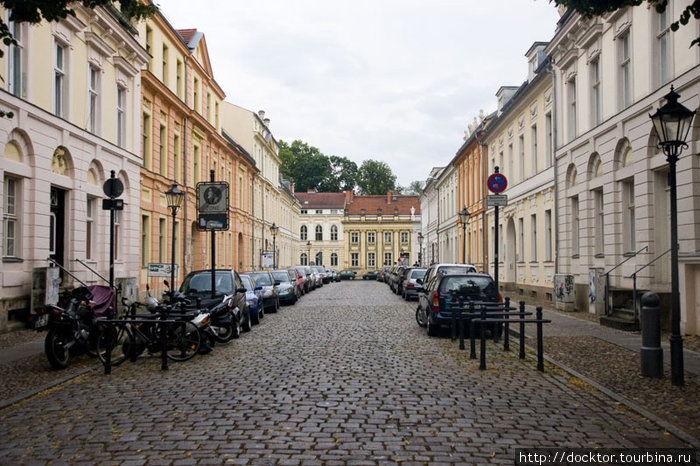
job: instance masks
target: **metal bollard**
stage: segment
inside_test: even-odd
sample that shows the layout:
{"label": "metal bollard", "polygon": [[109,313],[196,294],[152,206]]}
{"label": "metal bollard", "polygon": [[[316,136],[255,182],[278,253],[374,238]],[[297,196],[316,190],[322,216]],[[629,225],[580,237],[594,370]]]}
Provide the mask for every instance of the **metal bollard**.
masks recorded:
{"label": "metal bollard", "polygon": [[463,311],[464,307],[464,298],[462,295],[459,299],[458,319],[459,331],[459,350],[465,350],[464,337]]}
{"label": "metal bollard", "polygon": [[111,361],[111,344],[113,329],[112,323],[108,321],[107,327],[104,331],[104,337],[108,338],[108,341],[106,349],[104,369],[104,374],[107,375],[111,374],[111,370],[112,366]]}
{"label": "metal bollard", "polygon": [[475,319],[474,314],[475,310],[473,301],[470,301],[469,309],[470,319],[470,359],[476,359],[475,330]]}
{"label": "metal bollard", "polygon": [[660,328],[659,305],[660,300],[657,294],[650,292],[646,292],[642,297],[642,307],[641,311],[642,325],[641,369],[642,376],[659,378],[663,377],[663,350],[661,347],[661,333]]}
{"label": "metal bollard", "polygon": [[537,330],[537,368],[540,372],[544,372],[543,349],[543,332],[542,311],[542,307],[538,306],[536,309],[536,317],[537,321],[536,326]]}
{"label": "metal bollard", "polygon": [[520,346],[519,359],[525,359],[525,325],[524,321],[525,317],[524,313],[525,311],[525,301],[520,301],[520,322],[519,329],[520,333],[519,337],[520,341]]}
{"label": "metal bollard", "polygon": [[509,317],[508,313],[510,312],[510,297],[505,297],[505,312],[504,319],[505,317],[504,330],[503,328],[504,334],[504,348],[503,346],[504,351],[509,351]]}
{"label": "metal bollard", "polygon": [[[162,357],[161,366],[161,370],[168,370],[167,349],[167,338],[166,333],[168,330],[167,323],[162,323],[163,326],[161,330]],[[183,334],[184,332],[184,325],[183,327]]]}
{"label": "metal bollard", "polygon": [[451,340],[455,342],[456,336],[456,314],[455,310],[456,298],[456,293],[454,289],[451,293],[450,303],[451,301]]}
{"label": "metal bollard", "polygon": [[481,318],[482,322],[480,322],[480,370],[486,370],[486,340],[485,336],[486,324],[487,323],[483,322],[486,318],[486,307],[482,303],[481,310]]}

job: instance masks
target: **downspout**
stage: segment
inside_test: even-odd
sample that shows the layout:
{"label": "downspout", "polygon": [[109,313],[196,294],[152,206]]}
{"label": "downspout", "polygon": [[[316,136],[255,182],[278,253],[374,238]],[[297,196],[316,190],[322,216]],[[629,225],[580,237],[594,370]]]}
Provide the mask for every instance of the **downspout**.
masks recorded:
{"label": "downspout", "polygon": [[[188,273],[187,266],[187,257],[189,248],[187,247],[189,243],[187,233],[188,229],[187,204],[187,197],[186,193],[183,200],[183,224],[181,237],[182,239],[182,265],[183,263],[181,279]],[[188,142],[187,138],[188,132],[188,117],[185,116],[183,124],[183,165],[182,167],[184,192],[187,193],[187,154]],[[188,102],[186,89],[188,80],[187,55],[184,56],[185,88],[184,96],[186,107]]]}
{"label": "downspout", "polygon": [[559,217],[557,214],[559,211],[559,194],[558,173],[558,169],[556,153],[557,136],[556,125],[557,120],[556,115],[557,106],[556,77],[554,67],[554,59],[550,57],[550,72],[552,75],[552,97],[553,101],[552,108],[552,153],[554,172],[554,188],[555,192],[554,201],[554,224],[555,262],[555,267],[554,272],[556,275],[559,271]]}
{"label": "downspout", "polygon": [[251,270],[255,270],[255,218],[255,181],[259,174],[255,173],[253,175],[253,185],[251,191],[251,227]]}
{"label": "downspout", "polygon": [[441,222],[440,211],[440,201],[441,203],[440,194],[440,189],[436,184],[437,202],[437,217],[436,236],[437,258],[436,262],[440,263],[441,261],[440,254],[441,250],[440,243],[440,234],[439,236]]}
{"label": "downspout", "polygon": [[[479,137],[479,129],[477,128],[474,134],[479,148],[481,165],[482,167],[482,194],[481,192],[482,201],[485,205],[486,191],[486,185],[485,181],[487,175],[486,171],[487,163],[484,162],[488,156],[488,148],[484,146]],[[487,211],[486,206],[483,204],[482,227],[482,260],[484,270],[487,274],[489,269],[488,254],[488,244]],[[484,154],[484,150],[486,150],[486,155]]]}

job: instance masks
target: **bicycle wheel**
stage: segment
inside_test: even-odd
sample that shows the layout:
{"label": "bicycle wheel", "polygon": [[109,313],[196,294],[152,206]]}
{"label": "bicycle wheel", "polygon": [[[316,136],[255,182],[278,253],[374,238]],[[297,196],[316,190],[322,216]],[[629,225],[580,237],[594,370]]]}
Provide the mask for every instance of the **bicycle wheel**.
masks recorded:
{"label": "bicycle wheel", "polygon": [[111,348],[111,366],[117,366],[124,362],[129,356],[133,343],[133,337],[128,329],[124,326],[110,327],[99,333],[96,344],[97,356],[104,365],[106,362],[106,354],[108,346]]}
{"label": "bicycle wheel", "polygon": [[168,358],[174,361],[184,361],[190,359],[196,355],[199,349],[201,342],[200,330],[190,321],[186,322],[171,324],[167,324],[167,339],[166,343],[167,347],[166,351]]}

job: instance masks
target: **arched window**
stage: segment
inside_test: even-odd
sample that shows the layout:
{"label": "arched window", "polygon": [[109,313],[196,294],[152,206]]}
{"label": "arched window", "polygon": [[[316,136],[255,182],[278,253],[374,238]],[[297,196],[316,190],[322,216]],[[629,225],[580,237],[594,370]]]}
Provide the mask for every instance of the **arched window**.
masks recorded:
{"label": "arched window", "polygon": [[319,251],[319,252],[316,253],[315,258],[315,264],[318,265],[323,265],[323,253]]}
{"label": "arched window", "polygon": [[332,253],[331,256],[331,267],[337,267],[338,265],[338,257],[337,253]]}
{"label": "arched window", "polygon": [[306,237],[308,236],[307,231],[307,227],[306,225],[302,225],[300,228],[300,238],[301,240],[305,240],[309,239]]}
{"label": "arched window", "polygon": [[331,240],[333,241],[337,241],[338,239],[338,229],[336,225],[332,225],[331,228]]}
{"label": "arched window", "polygon": [[323,239],[323,229],[321,225],[317,225],[315,229],[315,240],[318,241],[322,241]]}
{"label": "arched window", "polygon": [[302,253],[300,256],[300,263],[303,267],[304,266],[308,265],[308,257],[306,253]]}

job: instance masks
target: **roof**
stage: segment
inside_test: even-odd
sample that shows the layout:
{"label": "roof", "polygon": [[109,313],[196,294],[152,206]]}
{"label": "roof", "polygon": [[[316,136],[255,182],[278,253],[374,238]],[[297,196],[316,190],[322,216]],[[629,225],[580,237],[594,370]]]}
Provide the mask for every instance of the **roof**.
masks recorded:
{"label": "roof", "polygon": [[343,209],[345,205],[345,193],[343,192],[338,193],[326,192],[311,192],[309,193],[294,193],[299,200],[301,204],[302,209],[311,208],[320,208]]}
{"label": "roof", "polygon": [[[202,34],[198,32],[196,28],[191,28],[189,29],[178,29],[177,31],[191,50],[195,50],[198,40],[201,38]],[[195,39],[192,44],[193,37]]]}
{"label": "roof", "polygon": [[[362,209],[365,209],[365,213],[369,215],[376,215],[378,211],[381,207],[383,215],[394,215],[394,208],[398,208],[398,215],[420,215],[420,203],[418,195],[404,195],[392,194],[390,202],[387,195],[362,195],[354,196],[353,200],[346,205],[347,215],[362,215]],[[414,209],[412,213],[411,208]]]}

